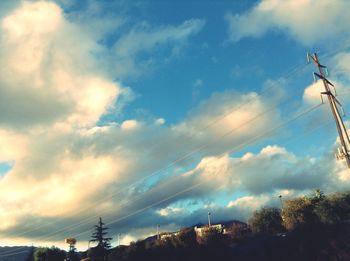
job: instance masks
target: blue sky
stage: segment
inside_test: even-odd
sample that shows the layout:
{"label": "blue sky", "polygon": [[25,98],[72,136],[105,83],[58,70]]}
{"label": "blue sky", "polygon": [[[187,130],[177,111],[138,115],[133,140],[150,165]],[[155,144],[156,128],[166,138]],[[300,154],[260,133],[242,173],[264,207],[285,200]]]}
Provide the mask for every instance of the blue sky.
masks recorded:
{"label": "blue sky", "polygon": [[249,1],[79,1],[58,0],[54,1],[4,1],[0,3],[1,32],[0,45],[1,68],[0,75],[0,163],[0,198],[6,199],[0,205],[0,239],[6,244],[62,245],[62,237],[77,236],[81,250],[85,247],[93,225],[100,215],[109,224],[112,234],[122,233],[123,244],[153,234],[157,223],[165,231],[206,221],[206,213],[211,210],[213,221],[233,219],[247,220],[254,210],[262,206],[279,206],[278,195],[288,198],[306,194],[318,187],[328,193],[349,189],[350,174],[343,163],[334,159],[337,143],[337,133],[326,103],[319,107],[322,83],[313,81],[312,72],[317,68],[306,61],[306,52],[317,52],[322,63],[329,66],[330,80],[335,83],[345,110],[349,112],[350,32],[348,28],[350,5],[347,1],[286,1],[269,0]]}

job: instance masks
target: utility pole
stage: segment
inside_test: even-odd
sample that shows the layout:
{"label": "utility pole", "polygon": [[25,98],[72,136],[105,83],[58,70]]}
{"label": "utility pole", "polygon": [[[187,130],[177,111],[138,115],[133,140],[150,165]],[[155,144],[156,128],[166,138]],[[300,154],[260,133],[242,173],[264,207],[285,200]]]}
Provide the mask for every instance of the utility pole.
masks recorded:
{"label": "utility pole", "polygon": [[208,214],[208,226],[210,229],[211,225],[211,219],[210,216],[211,218],[211,214],[209,211]]}
{"label": "utility pole", "polygon": [[160,238],[160,231],[159,230],[160,226],[161,225],[157,224],[157,240],[161,239]]}
{"label": "utility pole", "polygon": [[307,53],[307,60],[310,61],[310,57],[318,69],[318,73],[314,72],[314,79],[316,82],[316,77],[322,80],[323,84],[325,88],[325,92],[321,92],[321,99],[323,103],[322,95],[327,95],[331,110],[333,116],[335,120],[338,133],[341,145],[341,148],[338,148],[338,153],[335,155],[337,160],[341,160],[345,159],[347,164],[348,168],[350,168],[350,144],[349,137],[341,116],[338,109],[337,104],[342,108],[342,106],[335,96],[331,90],[329,86],[331,86],[335,89],[334,85],[326,78],[326,74],[328,77],[328,71],[326,66],[322,65],[319,61],[316,52],[312,55]]}
{"label": "utility pole", "polygon": [[283,206],[282,195],[279,195],[280,202],[281,206],[281,210],[283,210]]}

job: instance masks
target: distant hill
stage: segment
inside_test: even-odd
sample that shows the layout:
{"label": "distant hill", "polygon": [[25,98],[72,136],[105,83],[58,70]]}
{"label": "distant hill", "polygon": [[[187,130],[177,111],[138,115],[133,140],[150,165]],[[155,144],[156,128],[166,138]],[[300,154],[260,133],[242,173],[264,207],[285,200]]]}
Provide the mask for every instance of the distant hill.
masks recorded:
{"label": "distant hill", "polygon": [[28,257],[33,250],[32,247],[22,246],[17,246],[13,247],[0,247],[0,261],[26,261]]}
{"label": "distant hill", "polygon": [[[230,221],[225,221],[213,223],[212,225],[220,224],[224,226],[229,226],[234,224],[247,225],[246,223],[236,220],[228,220]],[[141,241],[150,242],[155,242],[153,241],[157,240],[157,235],[153,235],[148,237]],[[207,224],[199,223],[197,223],[187,228],[191,228],[207,226]],[[172,233],[170,232],[161,232],[164,233]]]}

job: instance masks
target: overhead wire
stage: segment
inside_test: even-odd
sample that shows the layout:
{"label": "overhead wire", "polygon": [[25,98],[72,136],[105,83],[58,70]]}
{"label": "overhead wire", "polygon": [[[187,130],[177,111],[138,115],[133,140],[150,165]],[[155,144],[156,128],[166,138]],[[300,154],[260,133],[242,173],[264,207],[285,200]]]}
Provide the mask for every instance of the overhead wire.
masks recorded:
{"label": "overhead wire", "polygon": [[[276,131],[281,128],[298,119],[311,112],[321,106],[323,105],[321,103],[317,105],[309,108],[299,113],[294,117],[287,121],[279,125],[278,125],[271,129],[245,142],[239,146],[238,145],[238,149],[247,145],[259,139]],[[198,183],[200,184],[196,184],[192,186],[174,194],[167,197],[166,198],[145,207],[129,214],[107,223],[106,225],[108,225],[116,223],[131,216],[135,215],[162,203],[188,191],[192,190],[197,187],[201,185],[203,182]],[[79,236],[86,233],[90,231],[90,229],[75,235],[75,237]],[[225,153],[232,153],[236,148],[235,148]],[[47,240],[51,238],[52,237],[48,237]],[[0,257],[2,256],[1,254]]]}
{"label": "overhead wire", "polygon": [[[204,180],[192,186],[174,194],[167,197],[159,201],[153,203],[147,206],[136,211],[119,218],[106,223],[106,225],[109,225],[114,224],[124,219],[142,212],[160,204],[179,195],[194,189],[195,188],[206,182],[208,182],[208,180]],[[285,126],[293,122],[318,108],[324,104],[319,104],[314,106],[313,106],[303,111],[287,121],[282,123],[254,138],[249,140],[240,146],[241,147],[256,141],[257,140],[272,133]],[[89,231],[85,231],[78,234],[73,235],[77,237],[90,231],[89,229]],[[234,150],[229,151],[231,152],[225,152],[228,154],[232,153]],[[215,159],[211,159],[212,162]]]}
{"label": "overhead wire", "polygon": [[[201,149],[206,147],[208,146],[203,145],[200,147],[195,149],[193,153],[191,153],[191,152],[182,157],[177,159],[165,167],[168,168],[174,165],[178,162],[188,157],[196,152],[200,151]],[[205,128],[209,127],[213,125],[220,120],[226,117],[232,113],[232,111],[230,111],[225,114],[212,122],[208,124],[203,128]],[[150,177],[154,176],[155,174],[155,172],[154,172],[149,175],[137,181],[129,186],[127,187],[129,188],[133,186],[138,183],[143,181]],[[300,70],[300,66],[297,66],[297,67],[292,70],[291,69],[291,74],[296,73],[296,72],[299,67]],[[245,103],[243,105],[243,103],[236,107],[235,108],[236,110],[242,107]],[[81,213],[83,211],[88,210],[93,206],[90,206],[85,209],[79,212]],[[161,169],[156,171],[157,174],[159,172],[165,169],[163,168]],[[104,198],[100,201],[104,201],[108,198]],[[116,195],[112,195],[112,197],[110,196],[107,197],[110,198],[111,198],[115,196]],[[269,87],[271,88],[276,86],[274,85],[273,85]],[[226,133],[225,136],[229,135],[230,134]],[[32,230],[28,232],[32,232],[36,230]],[[116,193],[119,194],[120,192]],[[94,205],[96,205],[95,202]]]}
{"label": "overhead wire", "polygon": [[[116,192],[118,193],[108,195],[108,196],[101,199],[97,202],[95,202],[90,206],[88,206],[78,211],[78,213],[74,213],[75,215],[89,210],[93,207],[102,202],[104,202],[109,199],[121,194],[124,191],[126,191],[132,187],[148,179],[169,168],[186,159],[195,153],[209,146],[208,143],[196,148],[188,153],[177,158],[171,162],[166,166],[155,171],[139,179],[126,187],[121,191]],[[225,118],[229,115],[241,108],[248,103],[252,101],[258,97],[254,96],[249,98],[241,103],[237,106],[235,106],[233,110],[230,110],[213,121],[203,127],[203,129],[206,129],[213,125],[219,121]],[[286,78],[290,77],[294,74],[299,70],[300,70],[306,66],[305,64],[301,64],[296,66],[288,72],[285,76],[280,77]],[[42,228],[43,224],[41,224],[35,228],[31,228],[31,229],[18,234],[15,236],[22,236],[41,228]],[[264,90],[263,90],[261,94],[268,91],[273,88],[277,86],[278,81],[269,86]],[[231,133],[227,133],[223,135],[226,136]],[[194,137],[193,133],[189,138]]]}
{"label": "overhead wire", "polygon": [[[129,189],[133,186],[144,181],[149,178],[154,176],[160,172],[173,166],[177,163],[187,158],[191,155],[209,146],[205,144],[195,149],[187,154],[186,154],[177,158],[172,162],[166,166],[153,172],[149,175],[145,176],[140,180],[138,180],[127,187],[122,190],[125,190]],[[236,106],[231,110],[230,110],[206,125],[201,129],[206,129],[210,127],[219,121],[225,118],[231,114],[244,106],[251,101],[257,98],[256,95],[255,97],[249,98]],[[290,70],[284,75],[279,77],[285,79],[286,79],[292,76],[300,70],[301,70],[307,66],[307,64],[299,64]],[[91,206],[88,206],[80,210],[79,209],[79,213],[90,210],[94,206],[95,206],[100,202],[104,202],[107,199],[112,198],[122,193],[122,191],[118,191],[115,195],[111,195],[96,202]],[[270,85],[264,90],[260,94],[260,95],[264,93],[277,86],[278,82],[280,82],[280,79],[275,82],[275,83]],[[21,236],[34,231],[42,227],[42,224],[37,227],[38,228],[33,228],[28,231],[24,231],[16,236]],[[326,57],[330,55],[326,53],[319,57]],[[185,137],[192,138],[194,134]],[[76,215],[77,213],[73,213]]]}

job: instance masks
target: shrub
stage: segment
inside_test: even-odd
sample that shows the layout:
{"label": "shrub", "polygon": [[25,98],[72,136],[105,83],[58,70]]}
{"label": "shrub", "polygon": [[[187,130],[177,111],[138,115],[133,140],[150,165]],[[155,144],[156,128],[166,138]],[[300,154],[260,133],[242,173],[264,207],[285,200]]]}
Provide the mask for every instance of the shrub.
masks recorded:
{"label": "shrub", "polygon": [[283,225],[282,224],[282,220],[280,212],[280,210],[276,208],[262,208],[261,210],[257,211],[255,211],[252,217],[249,221],[249,224],[253,233],[262,233],[273,234],[273,235],[281,232],[284,231]]}

